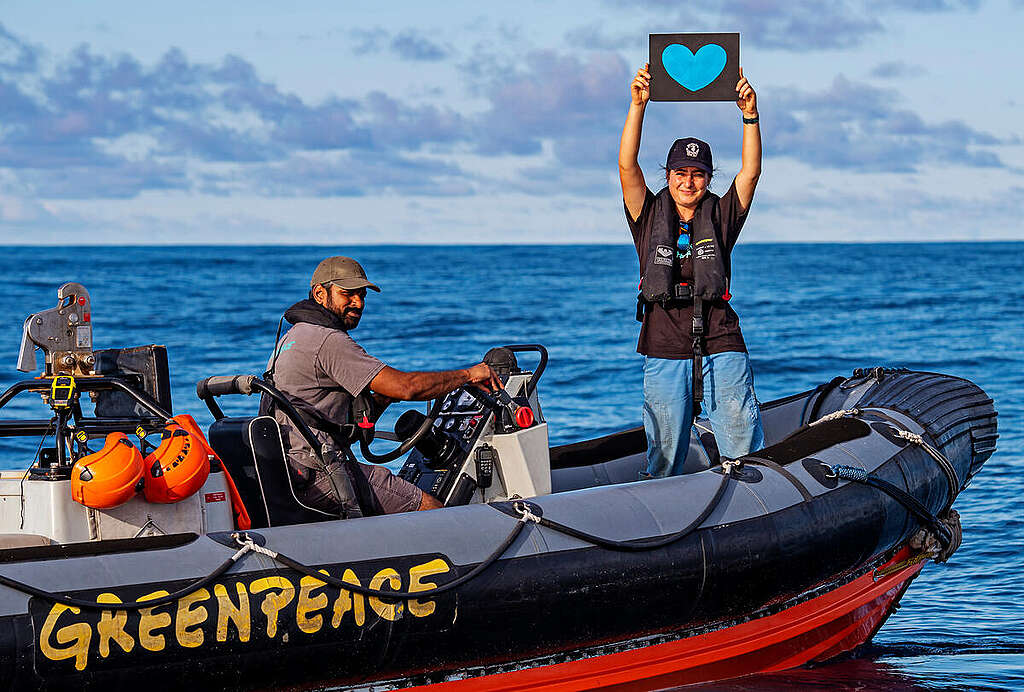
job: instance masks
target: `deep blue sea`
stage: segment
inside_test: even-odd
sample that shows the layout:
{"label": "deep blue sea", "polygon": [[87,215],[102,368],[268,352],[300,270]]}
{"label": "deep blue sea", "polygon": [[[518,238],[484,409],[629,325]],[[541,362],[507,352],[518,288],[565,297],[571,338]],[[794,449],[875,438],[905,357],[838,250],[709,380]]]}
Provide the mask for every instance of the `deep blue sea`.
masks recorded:
{"label": "deep blue sea", "polygon": [[[213,419],[193,394],[196,380],[211,374],[263,373],[282,310],[307,293],[309,277],[320,258],[333,253],[356,256],[384,292],[369,296],[362,322],[353,335],[367,350],[400,370],[445,369],[476,363],[492,345],[531,342],[544,343],[552,358],[540,387],[554,445],[579,440],[640,424],[641,360],[635,352],[637,259],[631,246],[389,247],[205,247],[3,248],[0,265],[0,387],[22,378],[15,368],[24,317],[56,304],[56,288],[65,281],[82,282],[91,293],[96,348],[156,343],[168,346],[175,411],[193,414],[205,427]],[[854,659],[816,668],[715,685],[706,689],[802,689],[993,690],[1024,688],[1024,263],[1024,243],[937,243],[933,244],[869,244],[741,245],[734,251],[734,300],[754,365],[758,396],[763,402],[801,391],[860,366],[902,366],[953,374],[974,380],[993,397],[1000,415],[998,450],[957,503],[964,527],[963,546],[946,565],[928,565],[871,646]],[[0,440],[0,469],[28,466],[36,440]],[[4,407],[4,417],[44,415],[37,398],[25,396]],[[229,411],[253,411],[257,402],[238,396]]]}

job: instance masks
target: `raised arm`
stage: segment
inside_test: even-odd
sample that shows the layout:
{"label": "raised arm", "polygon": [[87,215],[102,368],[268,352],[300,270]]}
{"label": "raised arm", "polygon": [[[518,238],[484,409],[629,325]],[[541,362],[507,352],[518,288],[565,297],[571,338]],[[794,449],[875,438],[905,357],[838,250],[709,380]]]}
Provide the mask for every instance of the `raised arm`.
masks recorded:
{"label": "raised arm", "polygon": [[643,174],[638,162],[638,157],[645,109],[650,97],[649,85],[650,77],[648,70],[649,64],[645,63],[644,67],[638,70],[631,85],[631,102],[621,137],[619,156],[619,172],[624,202],[631,217],[634,221],[641,212],[646,195],[647,188]]}
{"label": "raised arm", "polygon": [[756,94],[740,68],[740,79],[736,87],[738,95],[737,104],[745,121],[755,120],[755,123],[744,122],[743,126],[741,168],[735,179],[735,184],[739,201],[744,210],[749,209],[761,171],[762,149],[757,107]]}

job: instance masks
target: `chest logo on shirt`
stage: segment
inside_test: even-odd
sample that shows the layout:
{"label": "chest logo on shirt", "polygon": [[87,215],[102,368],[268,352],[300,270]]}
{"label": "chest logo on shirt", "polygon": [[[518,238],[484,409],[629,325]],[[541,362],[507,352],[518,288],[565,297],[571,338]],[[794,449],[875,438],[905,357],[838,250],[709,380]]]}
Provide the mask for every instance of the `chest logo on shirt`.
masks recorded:
{"label": "chest logo on shirt", "polygon": [[664,265],[672,265],[675,252],[673,248],[663,245],[658,245],[655,252],[654,263]]}

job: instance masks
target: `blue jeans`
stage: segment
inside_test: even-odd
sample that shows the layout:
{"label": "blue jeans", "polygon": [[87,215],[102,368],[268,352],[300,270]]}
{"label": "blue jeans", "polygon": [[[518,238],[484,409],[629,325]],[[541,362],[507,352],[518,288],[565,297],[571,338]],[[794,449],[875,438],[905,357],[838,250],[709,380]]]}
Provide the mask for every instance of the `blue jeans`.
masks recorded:
{"label": "blue jeans", "polygon": [[[679,360],[644,357],[644,396],[643,421],[648,443],[646,476],[663,477],[682,473],[689,447],[691,427],[693,423],[692,359]],[[704,399],[701,406],[711,422],[721,457],[736,458],[760,449],[765,445],[759,407],[754,392],[752,371],[747,353],[725,352],[703,357]]]}

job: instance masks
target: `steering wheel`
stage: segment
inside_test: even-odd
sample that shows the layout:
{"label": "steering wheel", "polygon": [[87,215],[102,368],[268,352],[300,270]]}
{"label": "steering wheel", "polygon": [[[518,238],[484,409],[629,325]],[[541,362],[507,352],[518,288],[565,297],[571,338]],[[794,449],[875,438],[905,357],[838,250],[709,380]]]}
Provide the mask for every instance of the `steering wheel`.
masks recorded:
{"label": "steering wheel", "polygon": [[365,438],[360,438],[360,450],[363,457],[366,461],[378,464],[390,462],[404,455],[414,446],[429,433],[440,411],[445,398],[444,396],[439,396],[430,409],[423,421],[410,437],[403,441],[399,446],[392,450],[379,455],[374,453],[369,449],[369,445]]}

